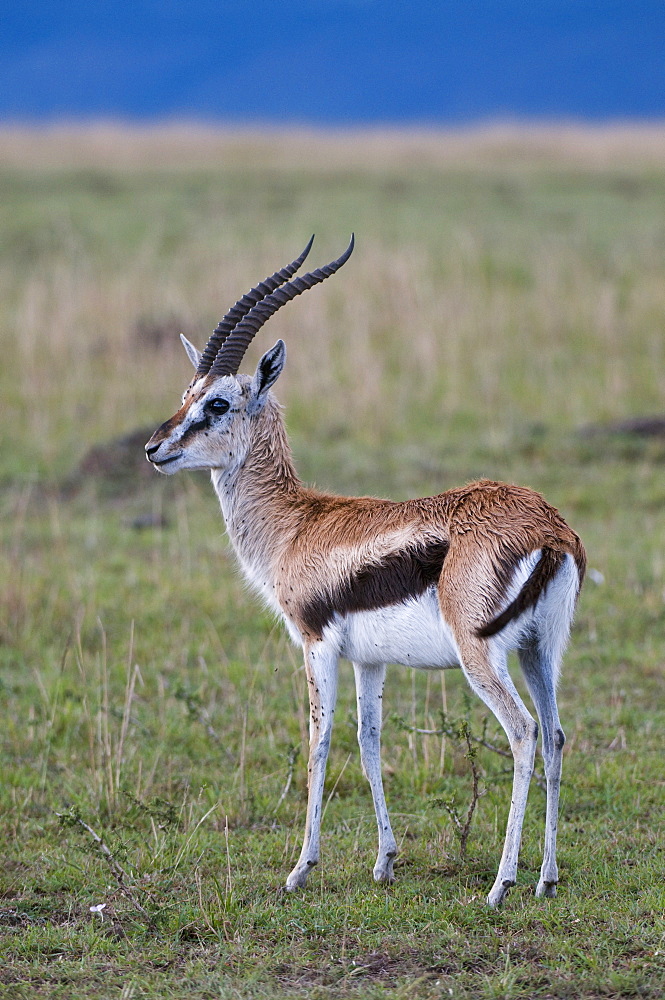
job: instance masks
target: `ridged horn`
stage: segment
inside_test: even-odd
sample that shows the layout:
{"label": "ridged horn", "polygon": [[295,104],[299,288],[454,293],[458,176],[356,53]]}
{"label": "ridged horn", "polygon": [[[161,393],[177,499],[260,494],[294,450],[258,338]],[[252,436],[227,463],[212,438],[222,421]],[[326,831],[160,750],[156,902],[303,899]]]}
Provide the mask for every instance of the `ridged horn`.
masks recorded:
{"label": "ridged horn", "polygon": [[303,263],[309,253],[314,240],[314,234],[300,255],[290,264],[275,273],[258,284],[238,300],[232,308],[228,311],[212,333],[202,354],[196,371],[195,380],[207,374],[216,358],[221,348],[240,320],[249,313],[256,304],[290,279]]}
{"label": "ridged horn", "polygon": [[236,374],[246,351],[254,336],[267,320],[283,305],[336,272],[349,258],[354,248],[354,235],[352,234],[349,245],[341,256],[329,264],[292,280],[257,302],[234,328],[220,349],[209,371],[216,376],[232,374]]}

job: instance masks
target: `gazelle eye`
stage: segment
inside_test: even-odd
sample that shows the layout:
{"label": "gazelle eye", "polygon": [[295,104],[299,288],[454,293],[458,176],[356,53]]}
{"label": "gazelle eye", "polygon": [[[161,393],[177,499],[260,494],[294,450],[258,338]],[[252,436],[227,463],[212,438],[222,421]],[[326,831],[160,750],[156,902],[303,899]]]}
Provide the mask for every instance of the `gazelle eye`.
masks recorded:
{"label": "gazelle eye", "polygon": [[205,404],[205,408],[207,411],[217,415],[222,414],[228,411],[230,405],[228,401],[222,398],[215,398],[210,400]]}

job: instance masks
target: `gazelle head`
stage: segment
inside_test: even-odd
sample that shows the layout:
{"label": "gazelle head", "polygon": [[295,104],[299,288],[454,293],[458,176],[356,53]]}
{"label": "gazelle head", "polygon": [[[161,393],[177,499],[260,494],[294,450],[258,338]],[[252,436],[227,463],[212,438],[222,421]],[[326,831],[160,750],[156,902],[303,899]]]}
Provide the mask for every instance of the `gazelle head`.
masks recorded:
{"label": "gazelle head", "polygon": [[314,236],[297,259],[260,283],[235,303],[215,329],[202,354],[181,335],[186,351],[197,372],[184,394],[182,404],[176,413],[156,430],[146,445],[146,456],[161,473],[170,474],[183,469],[231,468],[243,462],[251,445],[252,425],[263,411],[271,387],[282,371],[286,355],[284,342],[280,340],[261,359],[253,377],[238,373],[238,368],[253,337],[270,316],[290,300],[336,272],[346,261],[354,249],[353,235],[347,250],[336,260],[322,268],[293,279],[311,248]]}

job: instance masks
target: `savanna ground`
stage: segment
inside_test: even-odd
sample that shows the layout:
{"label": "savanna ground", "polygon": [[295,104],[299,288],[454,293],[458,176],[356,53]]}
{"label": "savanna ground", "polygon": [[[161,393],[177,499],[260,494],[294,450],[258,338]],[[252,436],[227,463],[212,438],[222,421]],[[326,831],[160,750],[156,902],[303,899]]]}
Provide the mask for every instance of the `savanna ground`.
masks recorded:
{"label": "savanna ground", "polygon": [[[664,869],[665,437],[615,432],[610,423],[665,411],[665,130],[512,130],[452,135],[228,134],[174,128],[144,132],[103,129],[0,133],[1,531],[0,995],[13,998],[440,997],[661,997],[665,991]],[[459,676],[389,671],[383,769],[400,852],[395,886],[374,885],[375,828],[370,795],[357,758],[351,669],[344,666],[327,790],[322,863],[302,894],[278,892],[299,850],[305,807],[306,691],[298,653],[238,580],[207,476],[157,477],[142,459],[142,441],[174,411],[191,372],[176,335],[182,329],[200,345],[237,295],[294,256],[314,231],[313,267],[339,254],[354,229],[358,248],[345,270],[277,315],[249,352],[247,368],[281,335],[287,341],[288,367],[278,385],[302,477],[334,490],[401,497],[437,492],[479,476],[514,480],[542,490],[584,537],[592,570],[583,592],[560,687],[561,716],[567,733],[560,828],[561,887],[556,901],[533,898],[542,849],[544,795],[533,781],[517,885],[498,913],[483,904],[500,856],[510,792],[509,761],[481,745],[472,761],[455,733],[461,720],[499,749],[506,740]],[[456,828],[472,801],[472,765],[481,777],[465,853]],[[420,735],[415,729],[441,729],[444,712],[450,735]],[[127,446],[106,444],[138,430]]]}

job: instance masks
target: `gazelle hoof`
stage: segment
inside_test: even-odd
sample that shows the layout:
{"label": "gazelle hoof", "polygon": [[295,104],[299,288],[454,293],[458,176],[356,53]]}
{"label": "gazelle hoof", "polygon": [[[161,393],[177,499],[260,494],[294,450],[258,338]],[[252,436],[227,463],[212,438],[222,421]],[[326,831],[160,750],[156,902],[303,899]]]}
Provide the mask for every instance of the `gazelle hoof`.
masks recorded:
{"label": "gazelle hoof", "polygon": [[286,891],[291,892],[305,887],[308,875],[312,869],[318,863],[314,859],[303,863],[299,863],[288,876],[284,887]]}
{"label": "gazelle hoof", "polygon": [[397,851],[391,851],[383,855],[379,855],[378,859],[373,871],[373,877],[376,882],[390,884],[394,882],[395,878],[393,868],[394,861]]}
{"label": "gazelle hoof", "polygon": [[496,908],[502,903],[511,887],[515,885],[515,880],[506,880],[496,881],[487,897],[487,903],[490,908]]}
{"label": "gazelle hoof", "polygon": [[557,883],[544,881],[541,879],[538,884],[535,893],[536,897],[543,898],[555,898],[557,894]]}

